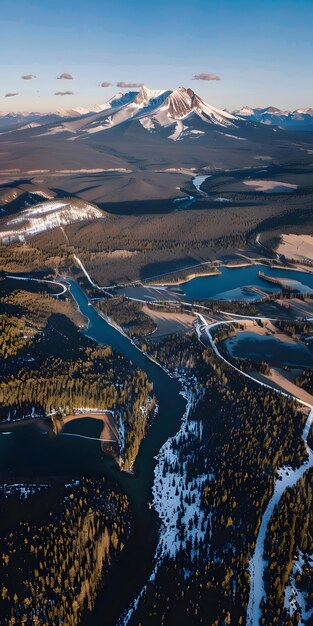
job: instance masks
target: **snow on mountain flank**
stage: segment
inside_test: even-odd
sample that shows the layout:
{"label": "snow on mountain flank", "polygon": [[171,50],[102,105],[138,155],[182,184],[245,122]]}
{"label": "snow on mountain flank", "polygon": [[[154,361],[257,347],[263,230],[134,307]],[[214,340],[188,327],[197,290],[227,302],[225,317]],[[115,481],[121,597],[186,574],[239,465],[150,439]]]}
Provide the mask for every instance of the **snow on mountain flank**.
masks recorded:
{"label": "snow on mountain flank", "polygon": [[[200,135],[205,134],[205,125],[208,124],[226,127],[235,127],[240,120],[239,118],[225,111],[220,110],[206,103],[196,94],[190,89],[180,87],[169,94],[160,106],[146,116],[142,115],[140,119],[141,125],[147,130],[151,132],[165,128],[170,127],[170,132],[167,138],[176,141],[192,135]],[[200,123],[202,128],[192,128],[195,123]]]}
{"label": "snow on mountain flank", "polygon": [[40,203],[24,210],[16,216],[10,217],[6,222],[3,230],[0,231],[0,243],[10,243],[14,241],[23,241],[27,238],[50,229],[79,221],[90,221],[106,216],[103,212],[94,205],[77,198],[67,198]]}
{"label": "snow on mountain flank", "polygon": [[110,108],[102,115],[94,116],[89,124],[82,128],[82,132],[93,134],[113,127],[130,120],[140,118],[144,115],[156,110],[160,107],[167,96],[171,93],[170,91],[152,90],[143,85],[139,92],[134,92],[134,97],[125,103],[122,98],[117,100],[122,103],[112,108],[112,102]]}
{"label": "snow on mountain flank", "polygon": [[[104,103],[87,106],[79,106],[68,109],[61,108],[49,113],[35,112],[24,113],[20,112],[0,113],[0,132],[30,130],[39,126],[53,129],[57,124],[60,130],[50,133],[69,131],[72,127],[72,132],[95,133],[132,119],[138,119],[145,129],[150,132],[156,132],[152,121],[147,122],[142,119],[145,115],[150,116],[153,112],[160,118],[159,122],[161,127],[169,125],[169,120],[181,120],[191,114],[196,115],[201,122],[225,126],[236,126],[241,122],[257,122],[269,125],[279,126],[284,129],[295,128],[306,130],[311,130],[313,125],[313,107],[300,107],[294,111],[284,110],[271,106],[265,108],[245,106],[231,114],[226,109],[222,110],[216,108],[203,101],[193,90],[180,87],[173,91],[169,89],[164,90],[152,89],[142,85],[139,91],[119,92]],[[178,139],[186,138],[189,134],[190,138],[199,138],[199,134],[205,132],[202,128],[183,131]],[[161,114],[166,111],[165,117]]]}
{"label": "snow on mountain flank", "polygon": [[234,124],[238,118],[235,116],[225,111],[220,110],[204,102],[193,90],[181,87],[171,93],[164,104],[164,108],[166,108],[170,116],[175,119],[181,119],[193,112],[197,113],[205,121],[224,126],[230,126]]}
{"label": "snow on mountain flank", "polygon": [[181,87],[173,91],[150,89],[144,85],[137,91],[132,91],[125,94],[118,93],[106,103],[92,109],[79,108],[68,110],[58,110],[54,115],[53,123],[45,124],[42,134],[47,135],[52,135],[60,133],[70,133],[74,136],[67,138],[72,141],[81,136],[93,135],[103,131],[110,130],[118,125],[138,121],[147,132],[154,133],[160,132],[168,138],[174,141],[185,139],[197,140],[209,130],[210,126],[224,128],[237,128],[239,124],[244,124],[243,118],[212,106],[200,98],[192,89]]}
{"label": "snow on mountain flank", "polygon": [[135,98],[134,101],[138,106],[147,106],[150,102],[150,101],[160,97],[161,95],[165,93],[165,90],[152,90],[143,85],[138,93]]}

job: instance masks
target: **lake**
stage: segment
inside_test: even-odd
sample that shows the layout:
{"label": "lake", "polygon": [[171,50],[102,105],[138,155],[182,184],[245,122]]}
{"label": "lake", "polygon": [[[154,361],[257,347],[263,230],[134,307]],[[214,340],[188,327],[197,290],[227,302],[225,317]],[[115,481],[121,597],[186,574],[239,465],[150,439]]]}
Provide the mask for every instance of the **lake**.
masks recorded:
{"label": "lake", "polygon": [[201,276],[180,284],[180,288],[187,297],[188,300],[215,299],[221,299],[230,300],[237,299],[252,300],[256,298],[256,294],[250,293],[244,291],[245,287],[253,286],[261,289],[269,293],[277,292],[281,290],[280,285],[268,282],[258,276],[258,272],[262,271],[268,276],[286,281],[291,280],[296,281],[301,284],[301,290],[305,292],[304,285],[310,289],[313,288],[313,274],[292,270],[283,270],[276,268],[271,268],[260,264],[234,268],[224,267],[219,267],[221,274],[212,276]]}
{"label": "lake", "polygon": [[[150,283],[146,282],[140,285],[136,284],[118,288],[114,291],[118,294],[134,299],[149,301],[153,299],[160,300],[182,300],[188,302],[196,300],[239,300],[252,301],[258,299],[259,295],[245,288],[250,287],[256,287],[268,293],[273,293],[281,291],[281,286],[267,281],[258,276],[258,272],[263,272],[268,276],[285,281],[287,285],[291,281],[296,281],[291,284],[302,292],[311,291],[313,287],[313,273],[273,268],[261,264],[233,267],[219,266],[219,274],[206,276],[202,275],[174,286],[166,283],[166,276],[164,276],[164,284],[154,286]],[[197,271],[195,267],[191,272]]]}
{"label": "lake", "polygon": [[258,362],[266,361],[269,365],[281,367],[285,365],[292,367],[313,367],[313,346],[310,347],[302,343],[290,342],[283,341],[274,337],[261,335],[251,332],[239,332],[236,336],[225,339],[225,344],[229,353],[233,356],[239,358],[248,358]]}

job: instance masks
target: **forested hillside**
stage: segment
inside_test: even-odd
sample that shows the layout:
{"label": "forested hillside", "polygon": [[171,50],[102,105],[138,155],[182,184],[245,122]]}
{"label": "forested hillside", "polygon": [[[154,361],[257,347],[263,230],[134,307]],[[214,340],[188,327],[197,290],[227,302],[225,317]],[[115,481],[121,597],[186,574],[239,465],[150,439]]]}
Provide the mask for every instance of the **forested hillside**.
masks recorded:
{"label": "forested hillside", "polygon": [[67,484],[37,485],[33,490],[27,485],[14,486],[7,485],[6,492],[0,486],[0,509],[2,520],[0,547],[2,557],[0,565],[1,593],[1,624],[11,626],[24,625],[47,626],[59,624],[77,626],[80,622],[83,611],[91,612],[100,585],[106,584],[111,567],[119,557],[129,536],[131,518],[127,497],[112,488],[103,480],[84,480],[78,481],[72,480]]}
{"label": "forested hillside", "polygon": [[[293,401],[261,387],[217,361],[210,348],[202,347],[195,337],[169,339],[154,347],[154,354],[171,369],[185,369],[189,377],[189,394],[199,396],[196,406],[192,408],[184,426],[160,455],[160,467],[154,492],[162,502],[163,518],[167,523],[161,532],[160,546],[155,573],[144,589],[137,608],[133,609],[131,624],[145,623],[170,625],[176,622],[183,625],[204,624],[245,624],[249,592],[249,561],[253,553],[259,526],[267,503],[273,491],[276,470],[283,465],[298,467],[306,456],[302,433],[305,417]],[[290,527],[292,542],[284,540],[280,549],[280,559],[292,564],[297,556],[297,549],[312,550],[308,544],[304,544],[303,526],[309,522],[303,508],[293,507],[291,514],[297,522]],[[269,554],[276,543],[275,522],[270,527],[267,542]],[[286,586],[291,568],[288,564],[287,572],[280,584]],[[288,614],[282,610],[278,623],[284,624]]]}

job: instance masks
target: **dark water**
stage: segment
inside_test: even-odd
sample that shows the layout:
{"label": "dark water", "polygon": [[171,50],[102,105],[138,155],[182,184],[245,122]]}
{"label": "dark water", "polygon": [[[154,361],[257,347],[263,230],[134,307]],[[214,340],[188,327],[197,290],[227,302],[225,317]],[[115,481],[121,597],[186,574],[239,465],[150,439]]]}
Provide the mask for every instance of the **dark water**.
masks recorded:
{"label": "dark water", "polygon": [[[7,276],[1,280],[0,285],[0,293],[6,294],[9,292],[16,290],[22,290],[34,293],[46,293],[55,294],[60,293],[61,289],[59,285],[55,285],[51,282],[37,282],[37,280],[24,280],[22,274],[16,274],[16,276],[21,278],[14,279]],[[43,278],[38,272],[38,275],[33,275],[34,278]]]}
{"label": "dark water", "polygon": [[[133,514],[132,534],[122,554],[119,564],[111,570],[109,581],[104,588],[100,590],[92,613],[87,613],[80,626],[114,626],[121,614],[137,596],[152,570],[152,565],[158,539],[158,516],[147,506],[150,500],[156,462],[155,457],[166,440],[177,432],[187,403],[180,394],[181,387],[179,382],[171,377],[155,363],[143,354],[125,337],[103,320],[93,307],[88,305],[88,300],[85,294],[73,280],[69,280],[70,290],[81,311],[89,320],[89,327],[85,334],[100,344],[110,345],[117,351],[121,352],[132,364],[146,372],[159,402],[159,411],[145,438],[142,443],[135,464],[136,475],[132,476],[119,471],[113,459],[102,454],[100,442],[69,436],[52,437],[33,425],[21,425],[8,435],[0,434],[0,468],[2,475],[23,476],[23,480],[29,476],[68,476],[73,477],[102,475],[119,483],[123,491],[128,496]],[[95,424],[91,425],[91,420],[82,419],[68,425],[67,432],[90,436],[95,434]]]}
{"label": "dark water", "polygon": [[285,342],[270,336],[261,336],[252,332],[239,332],[236,337],[230,338],[225,341],[226,346],[229,352],[234,356],[238,358],[249,358],[259,362],[266,361],[269,365],[278,366],[287,365],[293,367],[313,367],[313,346],[310,347],[304,344],[298,344],[290,342]]}
{"label": "dark water", "polygon": [[156,462],[154,457],[168,438],[176,433],[180,426],[180,422],[186,407],[186,402],[180,394],[181,387],[179,382],[171,377],[159,366],[142,353],[129,339],[107,323],[88,302],[86,295],[80,288],[75,281],[69,280],[71,292],[81,311],[89,320],[88,329],[83,333],[101,344],[111,345],[113,349],[120,352],[135,366],[146,372],[149,380],[153,383],[153,390],[158,399],[159,407],[159,412],[146,437],[142,442],[136,462],[136,478],[130,478],[123,473],[119,474],[119,479],[131,499],[136,505],[145,509],[147,501],[150,497],[153,478],[153,472]]}
{"label": "dark water", "polygon": [[[21,476],[25,479],[30,478],[70,476],[101,476],[106,473],[103,469],[103,463],[108,461],[103,456],[99,442],[91,440],[67,436],[53,437],[35,425],[21,423],[19,427],[14,429],[10,434],[0,434],[0,473],[10,477]],[[93,435],[88,425],[81,423],[80,431],[77,427],[75,431],[88,436],[94,436],[95,432],[92,428]]]}
{"label": "dark water", "polygon": [[[34,425],[21,425],[9,435],[0,434],[0,469],[2,473],[44,476],[79,475],[104,475],[112,477],[119,482],[131,501],[132,505],[140,515],[150,517],[147,504],[151,497],[151,491],[154,469],[156,462],[154,458],[165,441],[177,432],[186,404],[180,393],[180,383],[171,377],[160,367],[141,352],[129,339],[107,323],[88,302],[86,295],[73,280],[69,280],[70,290],[81,311],[89,320],[88,329],[83,333],[100,344],[111,345],[113,349],[121,353],[136,367],[146,372],[149,380],[153,383],[153,390],[158,399],[159,409],[157,416],[141,446],[136,462],[136,476],[132,477],[125,473],[117,471],[114,461],[102,453],[100,442],[74,437],[63,436],[55,438],[41,431]],[[77,420],[75,429],[72,422],[65,430],[88,436],[94,436],[95,424],[90,424],[90,420]]]}

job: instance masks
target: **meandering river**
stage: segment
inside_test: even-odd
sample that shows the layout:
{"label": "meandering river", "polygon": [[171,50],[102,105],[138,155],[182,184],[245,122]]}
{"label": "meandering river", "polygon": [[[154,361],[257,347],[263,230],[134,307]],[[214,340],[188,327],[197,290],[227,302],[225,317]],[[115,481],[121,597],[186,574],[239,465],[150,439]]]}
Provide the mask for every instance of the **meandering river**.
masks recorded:
{"label": "meandering river", "polygon": [[74,280],[68,279],[70,291],[80,310],[88,318],[88,328],[83,333],[100,344],[109,345],[115,350],[121,353],[136,367],[145,371],[157,397],[159,406],[158,414],[141,445],[135,464],[136,476],[118,471],[113,459],[101,453],[100,442],[77,437],[58,437],[53,439],[40,433],[33,425],[22,425],[9,436],[0,435],[0,469],[3,474],[30,476],[60,476],[69,475],[76,476],[101,474],[118,482],[128,497],[134,514],[134,525],[131,538],[123,553],[119,566],[113,571],[105,588],[100,591],[92,615],[87,615],[84,625],[103,626],[104,620],[107,626],[115,624],[122,612],[136,596],[151,572],[153,559],[157,543],[159,519],[154,510],[150,510],[148,504],[152,497],[152,488],[157,455],[164,442],[179,430],[181,422],[187,404],[181,393],[181,384],[142,352],[125,336],[106,322],[90,303],[86,295]]}
{"label": "meandering river", "polygon": [[155,457],[165,441],[179,429],[181,420],[187,403],[181,395],[181,386],[178,380],[170,377],[168,373],[138,349],[134,343],[126,336],[122,334],[105,320],[101,316],[89,302],[87,296],[74,280],[69,279],[70,291],[81,311],[88,319],[88,329],[82,332],[100,344],[109,345],[115,350],[121,353],[136,367],[146,372],[149,381],[153,383],[153,390],[158,400],[159,410],[156,418],[141,445],[136,461],[136,477],[132,479],[123,473],[120,474],[119,479],[132,502],[142,512],[146,512],[148,503],[151,493],[155,464]]}
{"label": "meandering river", "polygon": [[[35,427],[31,425],[22,425],[9,436],[0,435],[0,468],[3,472],[15,474],[19,472],[27,477],[27,471],[38,476],[72,475],[101,474],[119,483],[124,492],[128,495],[134,515],[133,535],[125,549],[118,567],[113,569],[108,583],[104,589],[100,591],[92,615],[87,616],[84,625],[101,626],[104,622],[108,626],[114,626],[122,612],[137,595],[151,573],[151,565],[155,552],[158,536],[158,519],[156,513],[147,506],[150,500],[156,462],[155,458],[165,441],[178,431],[187,404],[181,394],[181,384],[137,348],[131,340],[105,321],[92,305],[84,292],[73,279],[68,279],[70,291],[83,315],[88,319],[88,328],[83,333],[100,344],[109,345],[115,350],[121,353],[136,367],[146,372],[159,402],[159,412],[141,445],[135,464],[136,473],[133,477],[123,472],[119,472],[113,459],[102,454],[99,442],[78,437],[60,437],[53,440],[39,432],[35,433]],[[259,597],[253,597],[253,607],[248,615],[248,623],[257,616]],[[223,359],[212,340],[212,347],[219,357]],[[264,553],[262,537],[260,555]],[[264,517],[265,533],[267,526],[267,521]],[[210,328],[221,323],[216,321]],[[251,379],[248,374],[241,373]]]}

